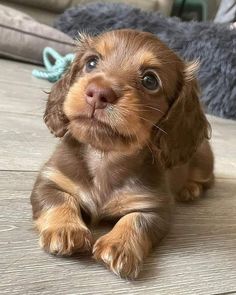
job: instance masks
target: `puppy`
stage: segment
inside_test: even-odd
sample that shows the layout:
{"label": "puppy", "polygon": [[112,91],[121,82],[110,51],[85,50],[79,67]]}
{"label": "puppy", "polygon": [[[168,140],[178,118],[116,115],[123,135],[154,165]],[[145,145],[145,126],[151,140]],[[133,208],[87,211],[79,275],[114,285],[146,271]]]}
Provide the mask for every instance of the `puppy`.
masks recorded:
{"label": "puppy", "polygon": [[[75,59],[65,75],[53,86],[48,98],[44,119],[51,132],[56,136],[62,138],[55,151],[38,175],[31,197],[32,208],[41,247],[49,253],[60,255],[69,255],[81,251],[92,251],[95,259],[102,262],[117,275],[132,279],[137,277],[144,259],[150,251],[166,233],[169,228],[173,195],[177,200],[185,201],[197,199],[213,181],[213,155],[208,142],[209,134],[209,125],[199,103],[197,82],[194,76],[197,63],[185,63],[152,34],[129,30],[118,30],[105,33],[95,37],[81,36]],[[94,243],[91,233],[83,218],[85,214],[90,217],[92,224],[101,220],[117,220],[113,229]]]}

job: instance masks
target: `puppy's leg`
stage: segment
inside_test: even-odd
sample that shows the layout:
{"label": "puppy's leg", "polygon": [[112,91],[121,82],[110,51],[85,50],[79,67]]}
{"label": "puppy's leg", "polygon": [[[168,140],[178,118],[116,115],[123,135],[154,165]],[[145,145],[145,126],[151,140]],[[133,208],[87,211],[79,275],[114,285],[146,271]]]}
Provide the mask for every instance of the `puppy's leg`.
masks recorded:
{"label": "puppy's leg", "polygon": [[202,195],[203,191],[211,187],[214,181],[213,167],[214,165],[213,153],[212,152],[209,144],[206,140],[198,149],[189,163],[186,164],[181,167],[175,168],[172,170],[170,179],[172,189],[178,201],[191,201],[197,199]]}
{"label": "puppy's leg", "polygon": [[[109,212],[110,206],[107,207],[107,215],[112,212],[111,216],[117,216],[121,213],[127,212],[130,209],[123,207],[124,203],[130,204],[130,208],[134,205],[134,210],[139,207],[139,211],[128,213],[119,220],[111,231],[98,239],[93,248],[93,252],[95,260],[102,261],[111,270],[116,274],[122,277],[133,279],[137,277],[140,271],[144,259],[148,254],[153,246],[164,236],[168,228],[169,222],[169,213],[164,208],[162,214],[159,214],[157,208],[152,211],[151,207],[156,206],[152,199],[148,207],[148,202],[145,203],[144,198],[136,197],[136,206],[134,203],[135,197],[132,195],[130,202],[128,195],[127,199],[120,203],[117,203],[115,208]],[[140,210],[143,202],[143,212]]]}
{"label": "puppy's leg", "polygon": [[40,235],[39,242],[41,247],[46,251],[52,254],[65,255],[69,255],[79,251],[86,251],[91,249],[91,243],[92,239],[91,234],[82,219],[80,210],[79,201],[76,197],[69,193],[63,191],[61,187],[57,185],[57,183],[48,179],[47,180],[40,175],[36,183],[31,196],[31,200],[36,227],[38,230]]}
{"label": "puppy's leg", "polygon": [[76,252],[81,251],[79,252],[91,250],[91,236],[90,232],[82,220],[80,214],[79,209],[75,206],[74,201],[70,195],[64,193],[65,202],[59,206],[53,207],[41,213],[40,217],[36,221],[36,226],[39,231],[40,235],[39,243],[42,248],[48,252],[52,254],[63,255],[70,255]]}

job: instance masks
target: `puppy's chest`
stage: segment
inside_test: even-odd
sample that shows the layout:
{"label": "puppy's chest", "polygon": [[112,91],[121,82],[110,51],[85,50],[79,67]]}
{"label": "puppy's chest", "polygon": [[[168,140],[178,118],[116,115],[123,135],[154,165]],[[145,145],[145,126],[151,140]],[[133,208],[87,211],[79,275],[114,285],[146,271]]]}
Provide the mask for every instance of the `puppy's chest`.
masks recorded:
{"label": "puppy's chest", "polygon": [[115,154],[111,154],[107,155],[97,151],[93,150],[88,150],[86,156],[85,160],[87,168],[89,181],[88,182],[88,193],[98,204],[103,205],[112,198],[113,194],[117,191],[125,187],[127,183],[132,179],[136,178],[136,167],[137,163],[134,164],[133,160],[128,161],[124,156]]}
{"label": "puppy's chest", "polygon": [[101,171],[103,174],[107,174],[106,173],[105,169],[107,169],[107,164],[104,160],[102,153],[95,150],[93,152],[89,150],[90,151],[87,151],[85,159],[86,159],[86,163],[88,170],[89,173],[94,179],[99,177],[101,175]]}
{"label": "puppy's chest", "polygon": [[102,199],[106,199],[115,189],[123,184],[128,173],[128,169],[124,169],[119,161],[113,158],[111,159],[107,156],[100,152],[92,150],[94,151],[88,151],[86,157],[86,163],[88,171],[88,175],[90,187],[89,188],[90,192],[94,194]]}
{"label": "puppy's chest", "polygon": [[83,200],[87,200],[85,206],[92,215],[98,215],[106,209],[107,204],[112,204],[111,206],[117,206],[117,198],[124,198],[129,193],[144,192],[148,187],[151,189],[156,187],[156,176],[159,177],[155,169],[150,169],[153,165],[147,163],[143,154],[139,155],[129,155],[113,154],[105,155],[102,153],[92,149],[88,149],[83,153],[84,155],[83,161],[85,170],[83,190],[79,192],[83,194]]}

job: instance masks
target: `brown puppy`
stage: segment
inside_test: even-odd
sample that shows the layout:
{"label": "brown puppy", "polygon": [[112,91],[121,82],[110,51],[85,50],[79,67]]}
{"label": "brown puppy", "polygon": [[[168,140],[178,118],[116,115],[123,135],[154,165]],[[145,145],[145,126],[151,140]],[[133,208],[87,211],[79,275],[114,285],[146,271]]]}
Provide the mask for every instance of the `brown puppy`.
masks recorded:
{"label": "brown puppy", "polygon": [[[42,169],[36,181],[31,198],[33,214],[40,237],[40,245],[48,252],[61,255],[70,255],[74,252],[92,250],[95,258],[103,262],[115,273],[123,277],[133,278],[137,277],[144,258],[155,244],[164,236],[168,228],[173,194],[180,200],[192,200],[200,196],[204,188],[209,187],[213,180],[213,157],[208,141],[208,133],[209,125],[199,103],[197,83],[194,76],[196,63],[185,63],[152,34],[128,30],[119,30],[105,33],[97,37],[82,36],[74,62],[63,78],[54,85],[48,99],[45,115],[45,122],[54,135],[62,138],[53,155]],[[93,222],[103,219],[114,219],[118,220],[113,229],[105,235],[99,238],[93,246],[91,233],[83,219],[83,212],[90,216]]]}

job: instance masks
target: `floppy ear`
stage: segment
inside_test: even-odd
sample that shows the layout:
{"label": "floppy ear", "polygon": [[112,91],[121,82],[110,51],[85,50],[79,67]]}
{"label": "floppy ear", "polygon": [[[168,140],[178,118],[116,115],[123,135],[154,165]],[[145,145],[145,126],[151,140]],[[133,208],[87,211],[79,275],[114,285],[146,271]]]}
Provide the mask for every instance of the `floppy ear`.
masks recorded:
{"label": "floppy ear", "polygon": [[71,85],[72,85],[76,75],[76,62],[73,62],[70,67],[60,80],[57,81],[53,86],[49,94],[44,115],[44,119],[45,123],[51,132],[53,134],[57,137],[63,137],[67,130],[68,119],[66,117],[62,109],[63,103]]}
{"label": "floppy ear", "polygon": [[86,50],[90,45],[92,39],[90,35],[83,33],[78,33],[77,46],[77,53],[70,67],[60,80],[55,83],[52,88],[49,94],[44,115],[44,120],[47,126],[51,132],[57,137],[63,137],[67,130],[67,126],[69,122],[65,115],[63,111],[63,104],[68,92],[74,81],[77,74],[78,74],[80,66],[80,61],[82,56]]}
{"label": "floppy ear", "polygon": [[199,100],[198,85],[195,76],[195,72],[198,67],[198,62],[193,62],[186,64],[183,76],[182,88],[169,110],[167,114],[159,124],[160,128],[166,132],[158,131],[155,143],[157,144],[159,160],[164,167],[169,168],[187,162],[204,139],[210,137],[210,126],[202,109]]}

